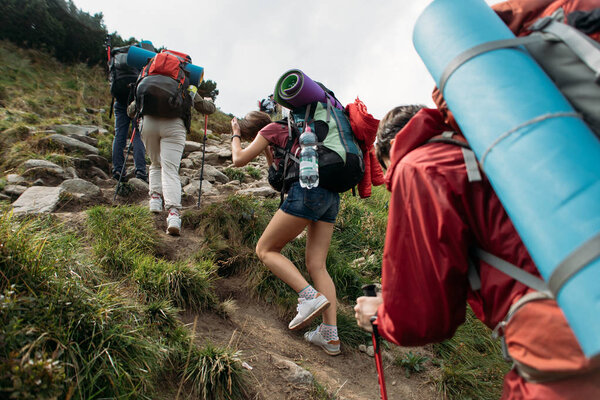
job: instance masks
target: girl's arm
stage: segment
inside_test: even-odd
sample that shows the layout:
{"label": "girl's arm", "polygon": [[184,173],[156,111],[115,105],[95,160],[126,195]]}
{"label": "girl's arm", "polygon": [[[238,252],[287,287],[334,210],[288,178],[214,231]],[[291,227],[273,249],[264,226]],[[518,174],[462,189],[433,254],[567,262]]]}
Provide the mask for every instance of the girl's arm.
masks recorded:
{"label": "girl's arm", "polygon": [[240,129],[236,118],[234,117],[231,122],[233,134],[231,146],[232,154],[232,160],[235,167],[243,167],[256,157],[268,147],[269,143],[264,137],[258,134],[251,144],[245,149],[241,147]]}

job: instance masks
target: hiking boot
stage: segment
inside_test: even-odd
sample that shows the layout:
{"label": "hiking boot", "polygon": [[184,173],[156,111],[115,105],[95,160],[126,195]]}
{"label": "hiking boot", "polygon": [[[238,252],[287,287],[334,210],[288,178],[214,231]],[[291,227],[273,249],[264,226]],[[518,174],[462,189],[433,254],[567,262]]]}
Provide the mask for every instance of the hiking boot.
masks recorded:
{"label": "hiking boot", "polygon": [[149,210],[154,213],[159,213],[163,211],[163,200],[161,195],[156,193],[153,193],[150,198],[149,203]]}
{"label": "hiking boot", "polygon": [[333,340],[327,341],[322,335],[320,331],[320,325],[313,331],[305,332],[304,336],[305,340],[311,343],[320,347],[329,355],[333,356],[341,354],[340,345],[340,340]]}
{"label": "hiking boot", "polygon": [[136,178],[141,180],[148,184],[149,184],[149,180],[147,175],[138,174],[137,173]]}
{"label": "hiking boot", "polygon": [[168,226],[167,229],[167,233],[171,235],[177,236],[180,234],[181,226],[181,220],[179,210],[172,208],[174,209],[171,209],[167,218],[167,222]]}
{"label": "hiking boot", "polygon": [[121,182],[127,182],[128,180],[129,179],[125,176],[124,175],[122,179],[120,179],[121,175],[120,171],[115,171],[112,176],[114,180],[118,181],[121,180]]}
{"label": "hiking boot", "polygon": [[320,293],[317,293],[317,295],[314,299],[308,300],[302,297],[298,298],[297,314],[289,324],[289,330],[298,330],[303,328],[309,324],[312,320],[323,312],[330,304],[326,297]]}

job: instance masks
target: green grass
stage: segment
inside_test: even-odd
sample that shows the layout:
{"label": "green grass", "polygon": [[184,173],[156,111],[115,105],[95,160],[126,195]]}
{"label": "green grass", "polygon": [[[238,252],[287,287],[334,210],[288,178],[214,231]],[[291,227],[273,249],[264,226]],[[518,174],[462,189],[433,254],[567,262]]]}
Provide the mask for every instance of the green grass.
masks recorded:
{"label": "green grass", "polygon": [[502,393],[503,377],[509,370],[510,366],[502,357],[499,342],[491,338],[491,331],[482,323],[476,319],[472,311],[468,309],[466,322],[460,326],[452,339],[433,345],[435,355],[440,364],[441,373],[439,378],[435,382],[438,390],[450,399],[498,399]]}
{"label": "green grass", "polygon": [[229,179],[230,180],[237,180],[241,182],[241,183],[245,182],[246,176],[246,174],[243,169],[232,167],[228,167],[223,170],[223,172]]}
{"label": "green grass", "polygon": [[411,373],[418,373],[426,370],[424,365],[430,358],[419,354],[416,354],[410,351],[402,356],[395,359],[394,364],[404,369],[406,377],[410,377]]}
{"label": "green grass", "polygon": [[262,174],[261,170],[255,167],[251,166],[246,166],[245,169],[245,173],[246,171],[247,175],[256,180],[260,179],[262,175]]}
{"label": "green grass", "polygon": [[[150,299],[144,304],[137,303],[129,295],[123,296],[122,286],[111,281],[103,269],[97,269],[90,253],[83,250],[83,236],[58,223],[51,217],[17,219],[4,209],[0,215],[0,398],[38,399],[67,398],[77,399],[128,398],[152,399],[164,388],[155,386],[157,382],[163,382],[175,372],[175,382],[183,382],[184,398],[196,392],[208,399],[215,393],[229,399],[243,399],[248,390],[246,372],[241,366],[239,355],[234,349],[219,349],[211,345],[199,346],[194,343],[188,330],[179,322],[173,294],[178,293],[181,306],[191,307],[195,304],[207,304],[205,299],[193,299],[200,290],[194,286],[186,293],[186,279],[199,283],[193,274],[199,274],[205,283],[209,281],[203,273],[210,275],[211,263],[172,266],[156,263],[166,269],[166,279],[155,275],[152,281],[158,298]],[[139,210],[126,210],[124,223],[133,222],[140,216]],[[178,268],[191,271],[189,276],[172,276]],[[203,291],[209,296],[213,296],[211,291]],[[105,215],[111,220],[111,211]]]}
{"label": "green grass", "polygon": [[216,347],[209,342],[202,348],[195,348],[191,350],[186,358],[183,372],[184,382],[192,387],[195,395],[200,399],[205,400],[226,400],[245,399],[250,397],[249,386],[245,372],[241,365],[240,353],[228,348],[220,347]]}
{"label": "green grass", "polygon": [[151,215],[146,207],[135,206],[112,208],[98,206],[88,210],[88,225],[92,239],[94,254],[99,262],[113,277],[124,277],[135,283],[140,294],[145,301],[152,301],[158,299],[168,299],[176,306],[193,310],[212,309],[218,304],[213,289],[213,283],[216,276],[216,268],[211,261],[199,257],[195,260],[173,262],[155,257],[154,253],[158,240]]}

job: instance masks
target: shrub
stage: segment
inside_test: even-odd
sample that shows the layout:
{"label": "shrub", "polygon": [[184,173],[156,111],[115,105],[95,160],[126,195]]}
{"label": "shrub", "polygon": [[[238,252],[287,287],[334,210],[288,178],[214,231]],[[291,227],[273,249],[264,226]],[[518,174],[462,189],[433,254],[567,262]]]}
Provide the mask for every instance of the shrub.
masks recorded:
{"label": "shrub", "polygon": [[247,380],[246,373],[241,364],[240,353],[227,348],[216,347],[209,342],[202,348],[195,348],[191,350],[187,357],[183,371],[183,376],[184,382],[191,385],[197,396],[204,400],[230,400],[245,399],[250,397]]}
{"label": "shrub", "polygon": [[422,355],[416,354],[411,351],[409,352],[400,357],[399,357],[394,360],[394,364],[401,367],[405,370],[405,374],[408,379],[411,373],[416,373],[421,372],[425,370],[424,363],[429,362],[429,358]]}
{"label": "shrub", "polygon": [[223,170],[223,172],[229,179],[230,180],[237,180],[243,183],[245,180],[246,175],[244,171],[241,169],[232,167],[228,167]]}

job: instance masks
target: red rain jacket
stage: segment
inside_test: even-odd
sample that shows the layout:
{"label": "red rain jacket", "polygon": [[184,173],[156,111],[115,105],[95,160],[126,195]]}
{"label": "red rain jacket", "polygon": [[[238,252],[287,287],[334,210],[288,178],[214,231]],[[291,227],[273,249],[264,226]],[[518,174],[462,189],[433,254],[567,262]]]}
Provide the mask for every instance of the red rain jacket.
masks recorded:
{"label": "red rain jacket", "polygon": [[375,141],[379,120],[375,119],[371,114],[367,112],[367,106],[357,97],[355,102],[347,105],[346,110],[349,116],[349,120],[354,134],[357,139],[362,152],[365,166],[365,173],[358,185],[358,190],[360,198],[367,198],[371,196],[371,186],[378,186],[384,183],[383,171],[376,157],[373,146]]}
{"label": "red rain jacket", "polygon": [[[477,264],[483,286],[477,291],[470,290],[467,277],[467,256],[469,248],[475,245],[512,263],[535,275],[539,275],[528,253],[486,177],[482,182],[469,182],[461,149],[454,145],[426,142],[431,138],[451,129],[437,109],[423,109],[398,133],[390,153],[391,164],[385,176],[387,188],[391,191],[388,222],[382,268],[382,291],[384,301],[378,310],[377,326],[383,338],[402,346],[415,346],[444,340],[453,336],[458,326],[464,322],[467,302],[476,316],[490,328],[494,328],[506,315],[512,303],[531,289],[483,262]],[[530,302],[514,315],[520,317],[506,329],[507,342],[522,350],[517,355],[530,356],[524,359],[537,369],[580,370],[589,366],[555,301]],[[596,374],[594,383],[586,377],[543,384],[529,383],[512,371],[505,378],[504,399],[539,399],[600,398],[600,374]],[[555,348],[560,348],[563,358],[556,359]],[[553,326],[553,332],[548,336],[548,326]],[[552,309],[550,314],[539,307]]]}

